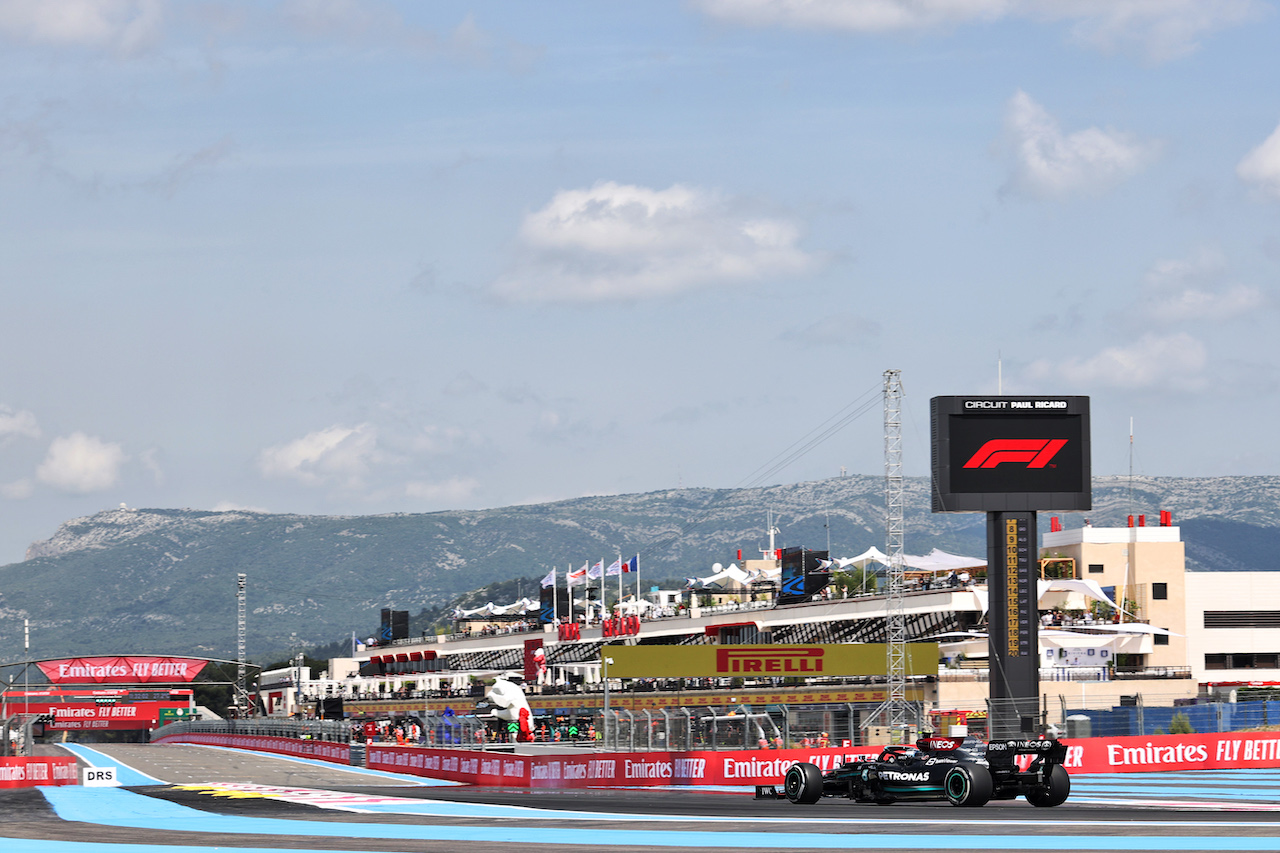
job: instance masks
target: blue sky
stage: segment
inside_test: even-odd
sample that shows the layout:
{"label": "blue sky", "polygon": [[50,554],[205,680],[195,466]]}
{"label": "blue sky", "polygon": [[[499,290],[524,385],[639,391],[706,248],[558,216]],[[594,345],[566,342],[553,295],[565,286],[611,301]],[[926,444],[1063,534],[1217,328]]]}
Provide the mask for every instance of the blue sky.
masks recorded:
{"label": "blue sky", "polygon": [[167,2],[163,0],[0,0],[0,268],[6,319],[0,350],[0,561],[12,561],[65,520],[119,505],[352,514],[474,508],[676,487],[757,485],[761,466],[840,412],[866,412],[766,483],[883,472],[879,393],[884,369],[901,369],[905,393],[904,450],[908,474],[927,474],[930,396],[996,392],[999,363],[1005,392],[1091,395],[1095,473],[1127,472],[1132,417],[1138,473],[1187,476],[1279,473],[1276,278],[1280,252],[1280,14],[1260,0],[699,0],[688,2]]}

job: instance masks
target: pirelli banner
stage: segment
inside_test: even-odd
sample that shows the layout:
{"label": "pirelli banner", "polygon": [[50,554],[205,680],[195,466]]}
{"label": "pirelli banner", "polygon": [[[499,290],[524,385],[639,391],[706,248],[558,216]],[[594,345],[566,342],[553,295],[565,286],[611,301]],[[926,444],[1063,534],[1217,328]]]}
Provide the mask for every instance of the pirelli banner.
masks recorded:
{"label": "pirelli banner", "polygon": [[[602,651],[609,659],[606,671],[610,677],[627,678],[864,676],[886,674],[887,648],[885,644],[837,644],[833,645],[771,645],[605,646]],[[908,673],[936,674],[939,654],[937,643],[914,643],[906,645],[906,666]]]}

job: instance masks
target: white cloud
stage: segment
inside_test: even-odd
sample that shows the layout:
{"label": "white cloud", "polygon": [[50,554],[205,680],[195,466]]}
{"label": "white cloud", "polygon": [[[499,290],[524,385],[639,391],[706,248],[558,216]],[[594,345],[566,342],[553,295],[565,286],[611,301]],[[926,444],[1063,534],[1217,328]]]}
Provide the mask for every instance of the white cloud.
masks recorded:
{"label": "white cloud", "polygon": [[1250,152],[1237,166],[1236,172],[1239,178],[1256,186],[1267,195],[1280,199],[1280,125],[1264,142]]}
{"label": "white cloud", "polygon": [[1005,19],[1024,19],[1072,22],[1071,33],[1074,39],[1104,51],[1114,51],[1133,45],[1150,60],[1161,61],[1183,56],[1197,49],[1199,36],[1259,17],[1270,9],[1260,0],[695,0],[695,5],[714,18],[745,25],[824,29],[871,34],[944,28],[970,23],[989,23]]}
{"label": "white cloud", "polygon": [[1145,389],[1170,389],[1195,390],[1205,387],[1203,371],[1207,361],[1207,354],[1203,343],[1185,332],[1168,335],[1148,334],[1129,345],[1109,347],[1088,358],[1061,360],[1040,360],[1029,366],[1024,378],[1030,383],[1043,386],[1047,382],[1064,382],[1077,387],[1110,387],[1134,390]]}
{"label": "white cloud", "polygon": [[160,38],[165,5],[161,0],[29,0],[0,0],[0,33],[14,40],[45,45],[105,48],[124,55],[138,54]]}
{"label": "white cloud", "polygon": [[0,484],[0,495],[7,499],[12,499],[14,500],[28,498],[34,491],[34,485],[30,479],[25,478],[7,483]]}
{"label": "white cloud", "polygon": [[103,442],[99,439],[77,431],[69,436],[54,438],[44,460],[37,469],[37,477],[41,482],[67,492],[78,493],[87,493],[109,489],[118,482],[121,467],[127,458],[120,444]]}
{"label": "white cloud", "polygon": [[1107,52],[1121,51],[1131,44],[1150,61],[1161,62],[1189,55],[1199,48],[1199,38],[1212,32],[1254,20],[1271,11],[1270,7],[1259,0],[1029,0],[1024,6],[1038,16],[1052,20],[1074,20],[1071,30],[1074,39]]}
{"label": "white cloud", "polygon": [[468,499],[478,490],[479,483],[475,479],[455,477],[443,482],[430,482],[416,481],[407,483],[404,491],[406,497],[453,505]]}
{"label": "white cloud", "polygon": [[744,216],[715,194],[677,184],[663,190],[603,181],[588,189],[559,191],[544,208],[525,217],[519,235],[528,252],[518,270],[495,282],[495,292],[516,300],[589,301],[632,299],[673,294],[697,287],[751,281],[769,276],[801,274],[816,265],[813,258],[798,248],[799,230],[791,221]]}
{"label": "white cloud", "polygon": [[32,412],[26,410],[15,412],[7,407],[0,406],[0,441],[14,437],[40,438],[41,431],[36,418]]}
{"label": "white cloud", "polygon": [[228,501],[220,501],[212,507],[212,512],[241,512],[264,513],[269,513],[269,510],[260,507],[240,504]]}
{"label": "white cloud", "polygon": [[198,175],[212,170],[234,150],[234,143],[230,137],[225,137],[212,145],[189,154],[178,157],[173,164],[151,179],[143,182],[142,186],[162,192],[166,198],[172,198],[179,189]]}
{"label": "white cloud", "polygon": [[157,485],[163,485],[166,479],[165,472],[160,460],[160,456],[159,451],[153,448],[144,451],[138,455],[138,459],[144,469],[151,475],[153,482]]}
{"label": "white cloud", "polygon": [[468,14],[450,31],[442,35],[415,25],[404,17],[395,4],[381,0],[287,0],[280,6],[280,14],[286,24],[305,36],[342,42],[355,47],[390,45],[423,56],[441,56],[468,62],[485,64],[500,56],[508,58],[515,66],[535,51],[510,39],[499,39],[478,25],[473,15]]}
{"label": "white cloud", "polygon": [[407,436],[402,440],[401,445],[411,455],[427,454],[441,454],[449,452],[468,441],[470,437],[464,430],[454,427],[426,426]]}
{"label": "white cloud", "polygon": [[1135,140],[1130,134],[1094,127],[1064,135],[1056,120],[1043,107],[1020,89],[1008,102],[1005,122],[1015,161],[1014,172],[1006,185],[1006,190],[1037,197],[1056,197],[1096,192],[1112,187],[1140,171],[1156,154],[1156,145]]}
{"label": "white cloud", "polygon": [[1015,0],[697,0],[695,5],[711,16],[751,26],[777,26],[841,30],[870,33],[929,28],[972,21],[993,20],[1009,15],[1018,4]]}
{"label": "white cloud", "polygon": [[314,486],[336,484],[350,488],[360,488],[369,469],[380,457],[376,427],[366,423],[354,427],[332,426],[309,434],[293,441],[265,449],[259,454],[258,467],[263,476],[294,479],[306,485]]}
{"label": "white cloud", "polygon": [[1161,323],[1225,321],[1265,307],[1267,300],[1259,288],[1239,284],[1227,286],[1221,281],[1226,271],[1226,262],[1219,251],[1204,249],[1188,258],[1160,261],[1148,272],[1142,300],[1144,311]]}
{"label": "white cloud", "polygon": [[304,33],[315,36],[336,36],[352,38],[375,32],[391,31],[405,25],[402,17],[390,3],[363,0],[287,0],[280,6],[284,20]]}

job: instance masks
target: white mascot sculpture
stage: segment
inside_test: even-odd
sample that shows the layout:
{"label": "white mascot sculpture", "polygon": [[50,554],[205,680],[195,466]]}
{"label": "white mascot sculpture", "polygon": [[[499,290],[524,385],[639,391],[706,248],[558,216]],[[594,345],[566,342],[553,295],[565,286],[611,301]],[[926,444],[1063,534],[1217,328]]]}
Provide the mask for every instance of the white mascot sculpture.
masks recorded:
{"label": "white mascot sculpture", "polygon": [[518,741],[525,742],[532,740],[532,712],[521,686],[500,676],[489,689],[484,698],[494,706],[493,714],[497,719],[518,723]]}

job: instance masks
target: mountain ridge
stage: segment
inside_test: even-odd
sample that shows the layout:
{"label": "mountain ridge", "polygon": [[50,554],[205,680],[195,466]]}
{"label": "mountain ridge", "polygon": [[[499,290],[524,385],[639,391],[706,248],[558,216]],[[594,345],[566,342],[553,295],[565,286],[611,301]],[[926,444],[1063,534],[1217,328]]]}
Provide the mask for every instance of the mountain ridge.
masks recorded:
{"label": "mountain ridge", "polygon": [[[353,516],[315,516],[234,511],[117,508],[65,522],[50,538],[31,544],[26,561],[0,567],[0,649],[21,649],[21,618],[32,619],[32,655],[46,657],[130,649],[226,658],[235,656],[235,575],[248,575],[250,655],[272,656],[370,631],[382,606],[419,612],[495,581],[540,577],[552,568],[640,553],[643,579],[706,575],[712,563],[753,556],[766,545],[765,513],[772,509],[782,530],[776,546],[802,545],[845,555],[884,545],[884,478],[855,476],[747,489],[676,489],[480,510]],[[1123,526],[1129,513],[1154,520],[1163,508],[1183,527],[1190,569],[1274,569],[1270,555],[1280,553],[1280,477],[1098,477],[1093,483],[1094,509],[1087,513],[1059,513],[1064,525]],[[980,556],[985,549],[985,519],[981,513],[931,514],[928,478],[905,478],[907,552],[942,550]]]}

